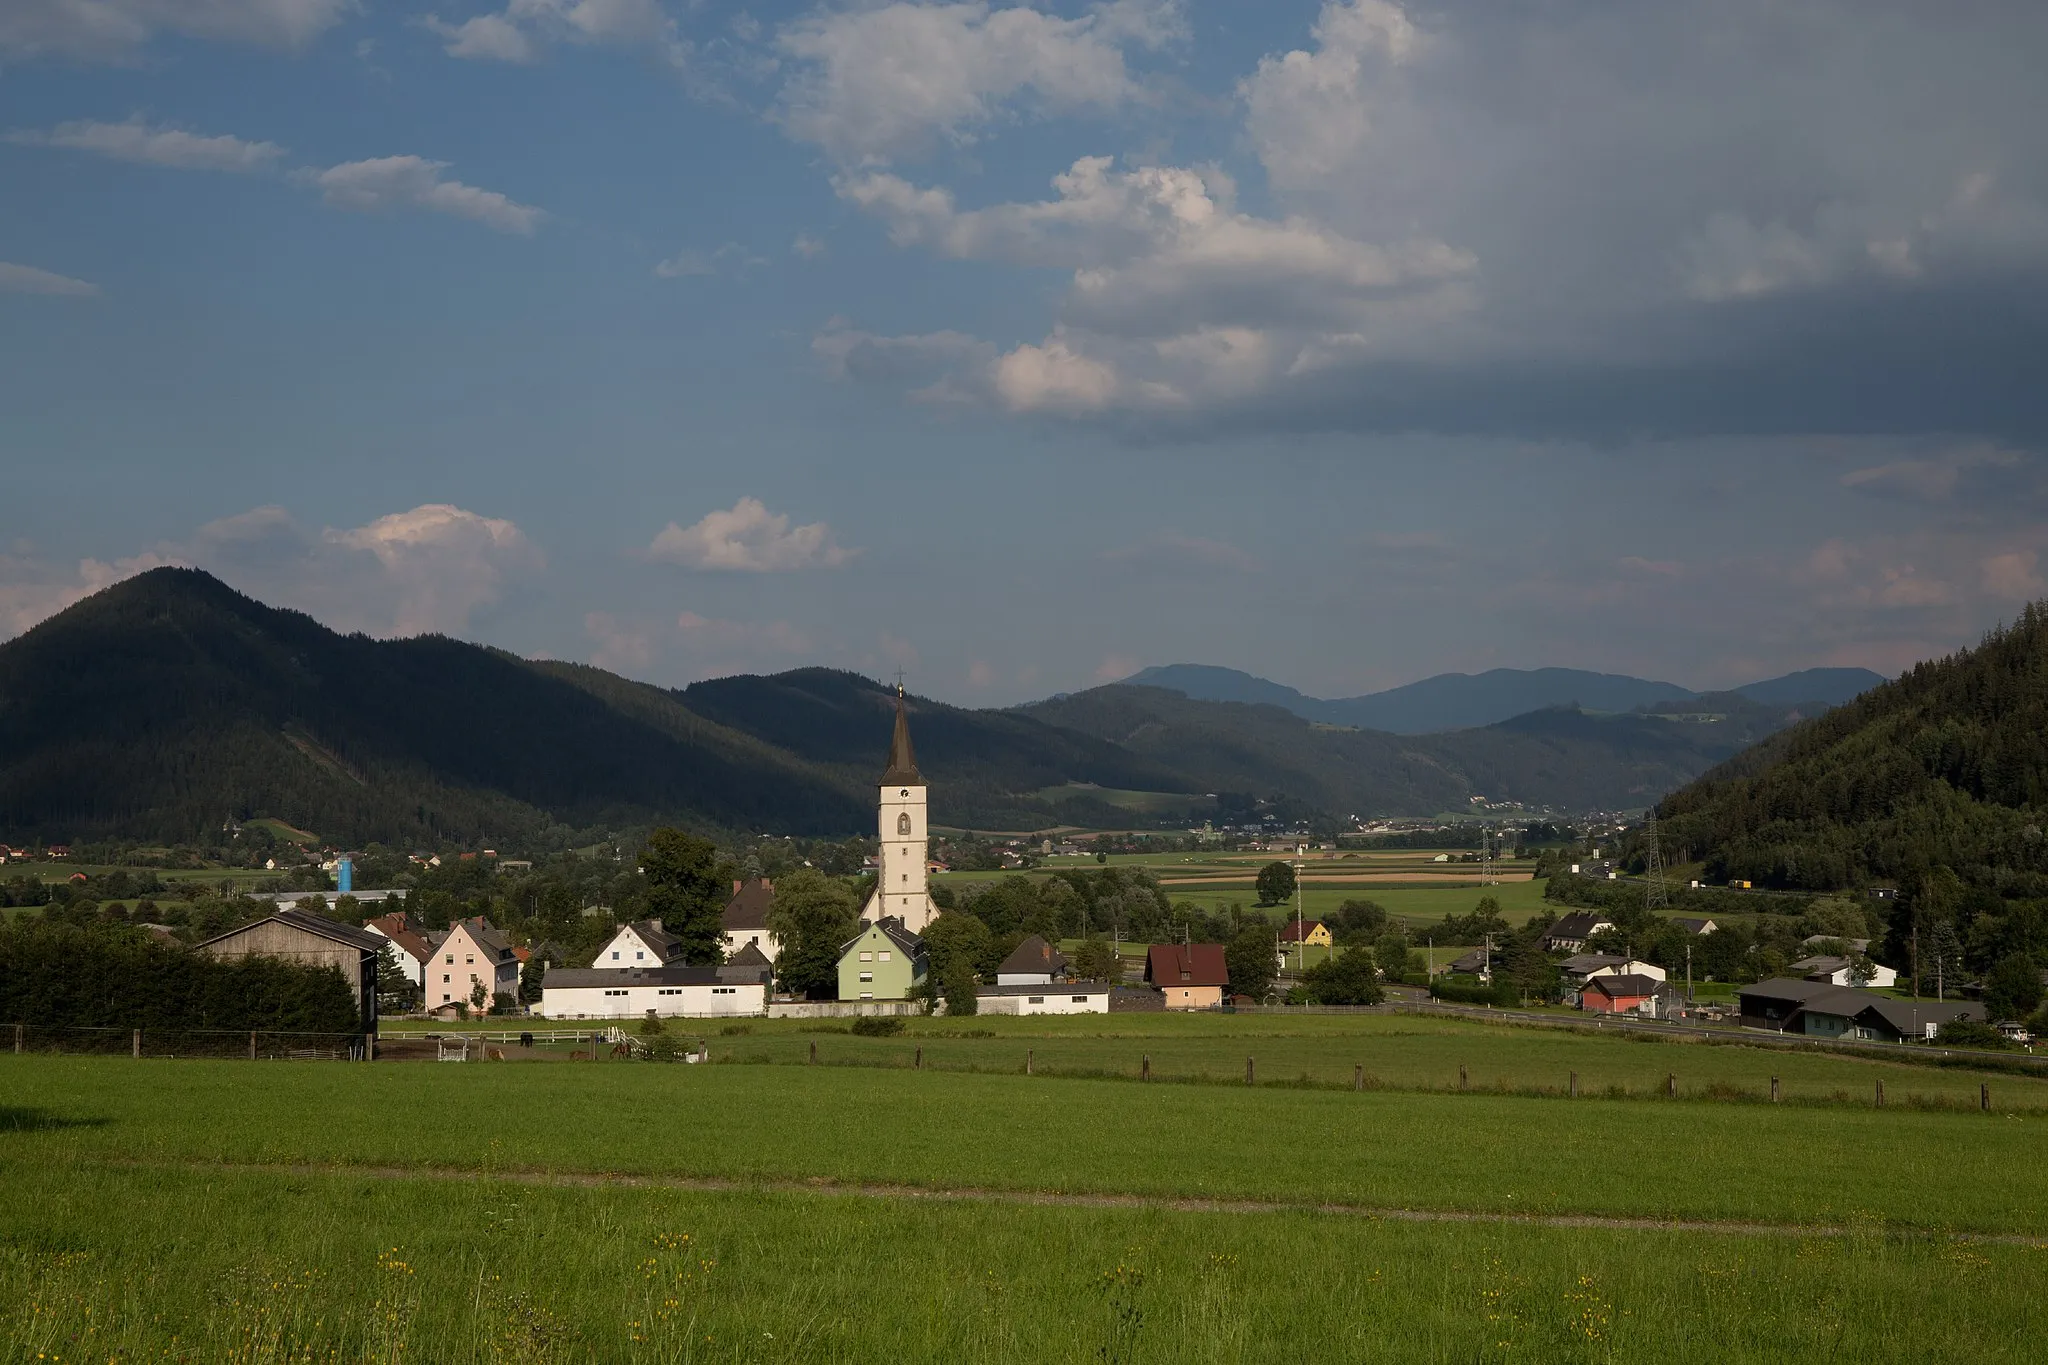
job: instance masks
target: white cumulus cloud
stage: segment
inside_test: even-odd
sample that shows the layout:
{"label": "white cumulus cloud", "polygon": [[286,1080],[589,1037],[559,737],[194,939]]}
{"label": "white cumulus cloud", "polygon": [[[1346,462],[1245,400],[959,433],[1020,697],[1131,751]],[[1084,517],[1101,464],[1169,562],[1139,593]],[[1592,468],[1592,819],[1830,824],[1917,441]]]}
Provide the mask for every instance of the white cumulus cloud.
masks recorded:
{"label": "white cumulus cloud", "polygon": [[449,163],[402,155],[344,163],[322,170],[302,172],[301,179],[319,189],[326,204],[365,213],[415,207],[475,221],[502,232],[529,236],[545,215],[541,209],[517,203],[501,193],[482,189],[442,175]]}
{"label": "white cumulus cloud", "polygon": [[62,123],[47,131],[23,130],[8,134],[7,140],[14,143],[84,151],[121,160],[176,169],[249,173],[271,169],[285,150],[271,142],[246,140],[229,135],[203,135],[176,128],[151,126],[138,117],[122,122],[77,121]]}
{"label": "white cumulus cloud", "polygon": [[604,46],[644,49],[678,68],[686,63],[690,50],[674,20],[657,0],[512,0],[503,10],[477,15],[456,24],[431,15],[421,18],[422,25],[444,39],[444,51],[455,58],[524,64],[537,61],[549,45]]}
{"label": "white cumulus cloud", "polygon": [[894,3],[844,10],[821,10],[783,26],[775,42],[791,71],[779,98],[777,116],[791,136],[820,146],[844,164],[870,164],[924,152],[939,144],[971,144],[987,127],[1006,117],[1009,101],[1025,99],[1036,108],[1054,112],[1113,109],[1142,93],[1124,61],[1125,44],[1155,44],[1179,33],[1178,6],[1127,2],[1068,19],[1023,6],[993,9],[987,3]]}
{"label": "white cumulus cloud", "polygon": [[647,552],[650,558],[695,569],[760,573],[784,572],[841,566],[856,553],[837,545],[830,527],[823,522],[792,526],[789,515],[771,512],[758,498],[742,497],[730,510],[715,510],[687,528],[672,522],[655,537]]}

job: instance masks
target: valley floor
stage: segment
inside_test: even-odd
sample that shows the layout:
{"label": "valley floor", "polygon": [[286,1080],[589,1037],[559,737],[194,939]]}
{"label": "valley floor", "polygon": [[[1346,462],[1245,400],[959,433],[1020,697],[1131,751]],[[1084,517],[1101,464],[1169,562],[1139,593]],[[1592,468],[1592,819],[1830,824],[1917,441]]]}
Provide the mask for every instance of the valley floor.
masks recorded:
{"label": "valley floor", "polygon": [[[2048,1340],[2048,1173],[2045,1083],[1997,1075],[1993,1113],[1945,1103],[1944,1085],[1983,1079],[1930,1069],[1664,1041],[1628,1042],[1432,1019],[1242,1018],[1005,1021],[881,1040],[777,1028],[715,1037],[712,1065],[278,1064],[0,1055],[0,1360],[691,1361],[1615,1360],[1651,1352],[1727,1360],[2030,1360]],[[1736,1076],[1804,1067],[1786,1104],[1737,1097]],[[1928,1086],[1927,1103],[1878,1109],[1857,1098],[1880,1073],[1900,1095]],[[1605,1079],[1574,1100],[1534,1082],[1560,1067]],[[1123,1053],[1151,1056],[1160,1084],[1128,1079]],[[1243,1057],[1256,1054],[1274,1083],[1243,1085]],[[1355,1066],[1370,1064],[1384,1088],[1354,1092]],[[1693,1076],[1674,1102],[1652,1080]]]}

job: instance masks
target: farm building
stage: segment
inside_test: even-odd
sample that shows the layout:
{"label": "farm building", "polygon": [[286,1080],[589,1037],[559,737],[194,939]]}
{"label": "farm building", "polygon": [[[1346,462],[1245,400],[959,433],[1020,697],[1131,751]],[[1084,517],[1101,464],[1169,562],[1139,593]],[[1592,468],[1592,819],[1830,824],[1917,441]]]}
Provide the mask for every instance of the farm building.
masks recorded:
{"label": "farm building", "polygon": [[1049,984],[981,986],[976,992],[978,1013],[994,1015],[1007,1014],[1021,1015],[1109,1013],[1111,988],[1104,982],[1054,982]]}
{"label": "farm building", "polygon": [[295,910],[283,910],[199,944],[197,950],[217,958],[230,960],[248,957],[271,957],[307,965],[331,967],[341,973],[356,1001],[361,1032],[374,1036],[377,1030],[376,992],[378,964],[387,939],[368,931]]}
{"label": "farm building", "polygon": [[663,966],[647,968],[556,969],[545,976],[539,1014],[552,1019],[605,1019],[644,1018],[650,1012],[663,1017],[753,1016],[766,1014],[768,987],[764,972],[716,967]]}
{"label": "farm building", "polygon": [[1675,994],[1665,981],[1639,974],[1605,973],[1588,978],[1579,995],[1580,1008],[1594,1013],[1639,1015],[1658,1018],[1668,1017]]}
{"label": "farm building", "polygon": [[1933,1039],[1942,1024],[1957,1021],[1985,1022],[1986,1014],[1982,1003],[1966,1001],[1905,1000],[1821,981],[1777,978],[1739,989],[1738,994],[1743,1025],[1821,1037],[1890,1042]]}
{"label": "farm building", "polygon": [[1230,982],[1224,946],[1220,944],[1152,944],[1148,949],[1145,980],[1161,992],[1166,1008],[1172,1010],[1196,1010],[1219,1007]]}
{"label": "farm building", "polygon": [[838,964],[840,1000],[877,1000],[908,999],[927,974],[927,955],[924,940],[909,931],[897,917],[889,916],[863,926],[862,932],[843,946]]}

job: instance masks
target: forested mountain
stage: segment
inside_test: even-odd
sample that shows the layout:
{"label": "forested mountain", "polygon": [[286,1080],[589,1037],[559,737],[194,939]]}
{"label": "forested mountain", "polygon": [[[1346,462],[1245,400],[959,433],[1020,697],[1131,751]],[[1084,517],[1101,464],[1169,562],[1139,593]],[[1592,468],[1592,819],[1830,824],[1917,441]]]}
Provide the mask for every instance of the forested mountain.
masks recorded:
{"label": "forested mountain", "polygon": [[[1699,694],[1670,683],[1563,668],[1527,670],[1497,669],[1474,675],[1448,673],[1377,693],[1338,699],[1311,698],[1292,688],[1237,670],[1207,665],[1178,664],[1148,668],[1124,680],[1125,684],[1168,688],[1203,701],[1233,701],[1280,706],[1307,720],[1401,734],[1422,734],[1483,727],[1539,710],[1570,706],[1603,713],[1663,709],[1730,694]],[[1731,689],[1748,700],[1769,707],[1818,709],[1843,703],[1885,679],[1865,669],[1824,668],[1807,670]]]}
{"label": "forested mountain", "polygon": [[2048,896],[2048,839],[2043,832],[2048,795],[2048,612],[2038,603],[1977,647],[1921,666],[1847,705],[1780,733],[1661,802],[1664,847],[1706,858],[1709,875],[1793,888],[1823,888],[1888,882],[1914,895],[1946,883],[1968,884],[2010,895]]}
{"label": "forested mountain", "polygon": [[[715,829],[839,835],[867,830],[894,692],[851,673],[816,668],[662,689],[586,666],[534,660],[437,636],[393,641],[335,634],[307,616],[261,605],[197,570],[161,569],[123,581],[0,646],[0,833],[19,841],[123,837],[193,843],[232,819],[272,816],[336,842],[557,844],[577,834],[671,821]],[[1232,792],[1333,814],[1423,814],[1466,807],[1472,795],[1578,808],[1641,805],[1721,759],[1783,717],[1745,702],[1661,718],[1544,711],[1486,728],[1417,738],[1311,723],[1280,707],[1194,701],[1167,689],[1112,686],[1013,711],[968,710],[912,697],[913,728],[939,822],[984,829],[1129,823],[1117,792],[1181,795],[1196,809],[1210,792]]]}
{"label": "forested mountain", "polygon": [[1590,715],[1570,707],[1540,711],[1491,726],[1431,735],[1407,736],[1312,723],[1278,706],[1199,701],[1168,689],[1115,684],[1023,707],[1026,713],[1067,729],[1098,735],[1199,781],[1205,790],[1282,791],[1328,810],[1365,816],[1463,809],[1473,796],[1578,809],[1639,807],[1735,752],[1748,735],[1746,726],[1720,727],[1644,715]]}

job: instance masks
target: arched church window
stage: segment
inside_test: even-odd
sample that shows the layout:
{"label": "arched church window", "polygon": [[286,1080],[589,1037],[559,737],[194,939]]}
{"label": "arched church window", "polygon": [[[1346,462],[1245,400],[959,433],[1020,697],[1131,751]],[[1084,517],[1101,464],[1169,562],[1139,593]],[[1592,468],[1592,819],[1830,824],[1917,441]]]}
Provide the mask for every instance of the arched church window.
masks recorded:
{"label": "arched church window", "polygon": [[912,831],[911,820],[907,812],[898,814],[897,831],[900,836],[909,836]]}

